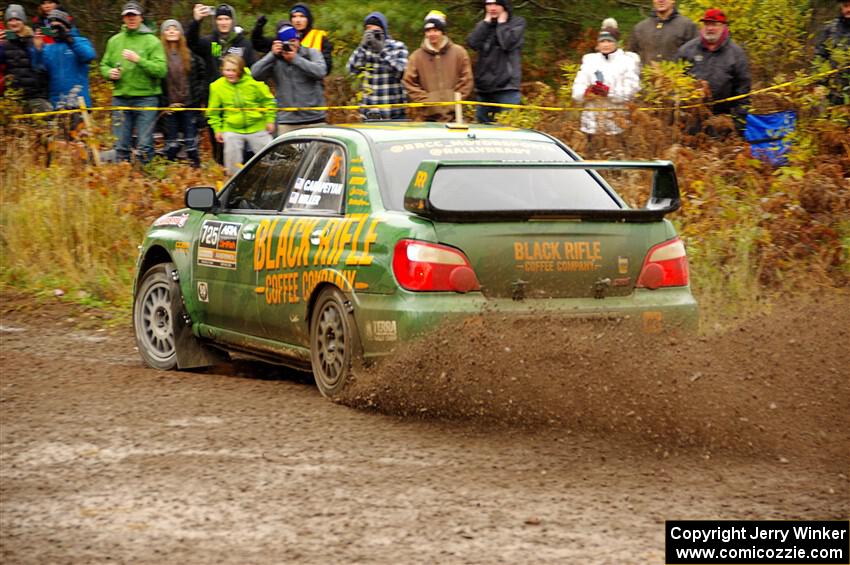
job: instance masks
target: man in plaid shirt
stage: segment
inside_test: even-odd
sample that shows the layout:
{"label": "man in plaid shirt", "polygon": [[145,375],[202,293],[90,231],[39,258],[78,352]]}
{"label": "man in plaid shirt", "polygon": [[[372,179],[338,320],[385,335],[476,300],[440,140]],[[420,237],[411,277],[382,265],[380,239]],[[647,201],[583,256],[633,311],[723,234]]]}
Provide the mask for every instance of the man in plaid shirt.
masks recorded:
{"label": "man in plaid shirt", "polygon": [[[380,12],[372,12],[364,20],[364,35],[360,44],[351,55],[347,66],[349,73],[362,75],[361,88],[363,95],[362,103],[368,105],[377,104],[403,103],[408,101],[401,80],[408,62],[408,50],[404,43],[391,38],[388,33],[387,18]],[[366,119],[397,119],[406,117],[405,108],[381,108],[360,110]]]}

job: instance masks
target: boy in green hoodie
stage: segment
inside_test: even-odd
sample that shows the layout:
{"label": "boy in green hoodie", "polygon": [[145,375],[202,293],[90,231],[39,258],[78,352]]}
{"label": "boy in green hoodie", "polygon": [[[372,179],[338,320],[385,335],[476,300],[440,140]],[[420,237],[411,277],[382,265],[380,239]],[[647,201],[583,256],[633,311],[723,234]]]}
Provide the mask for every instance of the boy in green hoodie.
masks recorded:
{"label": "boy in green hoodie", "polygon": [[[141,5],[133,1],[125,3],[122,9],[123,26],[121,31],[108,40],[105,54],[100,63],[100,70],[103,77],[113,82],[112,106],[145,107],[158,107],[161,91],[161,80],[168,74],[164,49],[159,39],[143,22]],[[113,111],[112,118],[113,133],[116,137],[115,149],[117,160],[129,161],[131,156],[132,133],[135,127],[138,139],[137,143],[143,162],[149,162],[154,154],[153,132],[158,112],[154,110]]]}
{"label": "boy in green hoodie", "polygon": [[[230,174],[234,174],[241,168],[243,152],[246,145],[256,154],[273,139],[271,135],[275,130],[275,111],[262,112],[259,108],[276,109],[275,100],[266,84],[255,80],[245,68],[245,60],[237,55],[229,54],[222,58],[221,72],[223,76],[211,84],[207,112],[208,123],[215,133],[215,139],[224,145],[224,165]],[[223,109],[244,108],[240,111],[229,110],[222,111]]]}

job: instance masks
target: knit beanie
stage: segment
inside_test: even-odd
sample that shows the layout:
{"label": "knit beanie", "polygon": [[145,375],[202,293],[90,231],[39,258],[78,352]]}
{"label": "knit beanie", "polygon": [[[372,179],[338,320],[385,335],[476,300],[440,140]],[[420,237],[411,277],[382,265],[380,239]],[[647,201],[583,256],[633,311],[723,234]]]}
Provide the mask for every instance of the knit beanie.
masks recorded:
{"label": "knit beanie", "polygon": [[8,22],[9,20],[14,19],[18,19],[25,22],[26,20],[26,15],[24,10],[22,6],[17,4],[10,4],[6,9],[4,13],[4,21]]}
{"label": "knit beanie", "polygon": [[164,33],[169,27],[173,26],[177,28],[181,34],[185,33],[182,25],[178,20],[174,19],[168,19],[163,22],[161,26],[160,33]]}
{"label": "knit beanie", "polygon": [[215,17],[222,16],[227,16],[235,20],[235,11],[231,5],[225,4],[221,4],[216,7],[214,15]]}
{"label": "knit beanie", "polygon": [[297,38],[298,35],[296,29],[292,26],[288,24],[284,24],[277,30],[276,39],[283,42],[288,42]]}
{"label": "knit beanie", "polygon": [[49,23],[55,21],[60,23],[68,29],[70,30],[72,26],[71,22],[71,18],[69,14],[63,11],[58,9],[54,9],[48,13],[47,18]]}
{"label": "knit beanie", "polygon": [[446,28],[446,14],[437,10],[432,10],[425,16],[424,23],[424,28],[425,30],[433,28],[439,29],[441,31],[445,32]]}
{"label": "knit beanie", "polygon": [[298,3],[291,8],[289,12],[290,20],[292,15],[296,13],[301,13],[306,17],[308,22],[307,27],[312,27],[313,23],[313,16],[310,9],[306,4],[302,3]]}
{"label": "knit beanie", "polygon": [[611,41],[617,43],[619,40],[619,30],[617,21],[613,18],[606,18],[603,22],[597,40],[598,42],[603,41]]}

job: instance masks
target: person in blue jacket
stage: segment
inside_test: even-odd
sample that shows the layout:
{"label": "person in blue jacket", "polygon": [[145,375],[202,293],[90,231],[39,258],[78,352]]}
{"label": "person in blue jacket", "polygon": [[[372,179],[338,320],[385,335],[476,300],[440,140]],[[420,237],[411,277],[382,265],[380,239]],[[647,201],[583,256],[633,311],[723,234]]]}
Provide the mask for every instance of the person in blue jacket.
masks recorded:
{"label": "person in blue jacket", "polygon": [[88,75],[89,63],[96,58],[96,52],[91,42],[80,34],[76,27],[72,27],[70,17],[66,12],[59,10],[51,10],[48,17],[53,34],[54,42],[41,45],[36,56],[36,64],[42,66],[48,72],[49,100],[54,108],[70,108],[77,107],[76,96],[83,96],[87,105],[91,106]]}

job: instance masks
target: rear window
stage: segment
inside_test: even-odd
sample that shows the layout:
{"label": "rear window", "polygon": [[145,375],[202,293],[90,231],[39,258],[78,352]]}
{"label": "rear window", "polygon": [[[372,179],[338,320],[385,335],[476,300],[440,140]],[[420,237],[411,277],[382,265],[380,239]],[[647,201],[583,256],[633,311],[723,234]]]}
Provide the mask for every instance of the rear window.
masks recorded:
{"label": "rear window", "polygon": [[[438,169],[432,184],[431,200],[436,207],[445,210],[463,211],[486,210],[557,210],[620,209],[619,205],[600,183],[586,171],[539,168],[500,169],[477,167],[457,169]],[[573,158],[555,143],[518,140],[472,139],[449,139],[417,142],[395,142],[378,144],[379,166],[383,168],[382,196],[386,207],[393,210],[403,210],[404,194],[419,164],[424,160],[564,161],[573,162]]]}
{"label": "rear window", "polygon": [[587,171],[550,168],[486,168],[482,167],[468,168],[437,169],[432,182],[430,197],[431,202],[438,210],[453,211],[588,210],[606,210],[619,209],[618,205]]}

